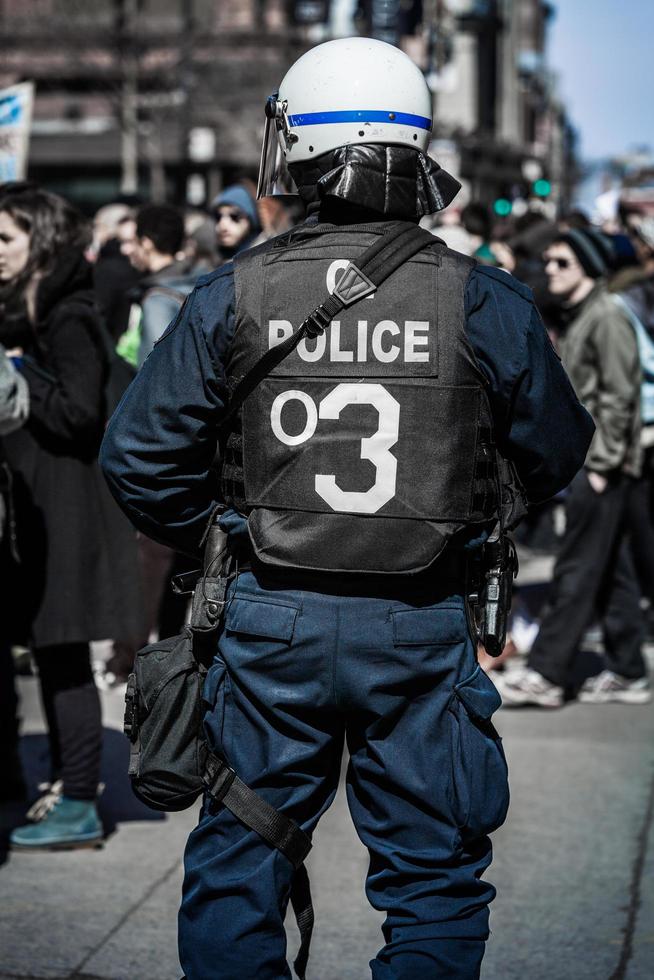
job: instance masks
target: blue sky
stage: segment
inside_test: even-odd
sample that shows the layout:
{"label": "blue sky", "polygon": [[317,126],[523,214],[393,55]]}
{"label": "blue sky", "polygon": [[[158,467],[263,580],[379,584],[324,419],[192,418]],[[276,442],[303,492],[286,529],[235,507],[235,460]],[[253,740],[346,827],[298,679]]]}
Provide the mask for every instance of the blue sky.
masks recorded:
{"label": "blue sky", "polygon": [[581,134],[581,155],[586,159],[618,155],[637,145],[647,144],[654,151],[654,0],[555,0],[556,14],[549,27],[548,64],[560,74],[560,90],[573,122]]}

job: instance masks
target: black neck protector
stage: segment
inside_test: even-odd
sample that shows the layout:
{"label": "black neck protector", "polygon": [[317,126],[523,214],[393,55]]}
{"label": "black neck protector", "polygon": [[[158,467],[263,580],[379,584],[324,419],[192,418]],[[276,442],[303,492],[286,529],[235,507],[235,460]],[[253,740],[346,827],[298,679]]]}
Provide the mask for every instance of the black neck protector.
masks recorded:
{"label": "black neck protector", "polygon": [[320,203],[321,220],[325,220],[325,210],[334,212],[336,217],[343,209],[340,202],[347,202],[349,209],[356,208],[365,214],[395,218],[420,220],[424,215],[433,214],[449,205],[460,188],[458,181],[422,152],[408,147],[379,144],[344,145],[313,160],[289,165],[289,170],[298,188],[299,196],[308,207]]}

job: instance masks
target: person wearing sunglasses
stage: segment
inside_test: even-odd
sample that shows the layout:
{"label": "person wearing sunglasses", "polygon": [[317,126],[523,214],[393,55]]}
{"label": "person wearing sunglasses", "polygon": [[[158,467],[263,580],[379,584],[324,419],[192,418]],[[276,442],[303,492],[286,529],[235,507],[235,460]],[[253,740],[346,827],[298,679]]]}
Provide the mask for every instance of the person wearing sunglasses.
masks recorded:
{"label": "person wearing sunglasses", "polygon": [[245,187],[241,185],[234,185],[227,188],[213,200],[212,207],[216,220],[216,237],[220,256],[223,261],[228,261],[241,252],[255,244],[261,233],[261,226],[255,202]]}
{"label": "person wearing sunglasses", "polygon": [[[649,702],[651,695],[641,648],[644,637],[644,620],[640,605],[640,593],[625,524],[630,487],[640,472],[640,396],[641,374],[636,336],[626,312],[608,291],[604,279],[611,261],[610,240],[592,228],[570,229],[550,244],[543,256],[550,293],[566,308],[568,324],[560,345],[562,360],[578,396],[597,426],[583,469],[574,477],[566,501],[566,528],[554,573],[550,602],[526,666],[506,675],[497,682],[505,705],[535,705],[552,708],[560,707],[573,692],[585,703],[616,701],[633,704]],[[606,654],[605,670],[585,681],[578,691],[572,690],[572,667],[584,632],[598,613],[603,625]]]}

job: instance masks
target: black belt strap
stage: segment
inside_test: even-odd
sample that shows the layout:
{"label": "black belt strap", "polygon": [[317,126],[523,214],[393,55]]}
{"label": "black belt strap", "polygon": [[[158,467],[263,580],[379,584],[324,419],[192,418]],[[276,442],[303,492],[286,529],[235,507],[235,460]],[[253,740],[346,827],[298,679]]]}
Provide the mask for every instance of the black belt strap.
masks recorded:
{"label": "black belt strap", "polygon": [[205,768],[204,783],[208,792],[216,802],[222,802],[239,821],[257,833],[272,846],[281,851],[293,865],[295,872],[292,882],[290,896],[300,935],[301,944],[294,966],[297,976],[303,980],[305,976],[314,919],[309,880],[304,861],[312,846],[311,841],[297,823],[274,808],[258,794],[245,784],[225,762],[213,753],[209,753]]}
{"label": "black belt strap", "polygon": [[238,383],[231,395],[228,412],[220,424],[224,426],[236,414],[245,400],[266,376],[294,350],[304,337],[314,337],[323,332],[331,322],[344,308],[373,293],[389,276],[414,255],[428,246],[436,244],[439,240],[429,232],[410,222],[397,222],[374,242],[360,257],[358,265],[349,263],[333,293],[305,319],[297,331],[281,343],[268,350]]}
{"label": "black belt strap", "polygon": [[311,896],[309,878],[306,868],[303,863],[296,871],[291,885],[290,898],[300,935],[300,947],[293,965],[299,980],[305,980],[306,971],[309,954],[309,949],[314,923],[314,913]]}

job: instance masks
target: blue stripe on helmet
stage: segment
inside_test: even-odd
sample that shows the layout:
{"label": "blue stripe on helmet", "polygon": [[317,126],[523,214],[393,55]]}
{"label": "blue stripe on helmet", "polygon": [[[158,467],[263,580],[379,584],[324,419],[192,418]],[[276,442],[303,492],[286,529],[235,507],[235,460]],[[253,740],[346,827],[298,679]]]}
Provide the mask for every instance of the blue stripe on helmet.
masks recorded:
{"label": "blue stripe on helmet", "polygon": [[342,123],[365,123],[370,122],[403,125],[425,130],[431,130],[433,121],[429,118],[407,113],[373,110],[350,110],[346,111],[336,111],[307,113],[288,116],[289,126],[294,127]]}

